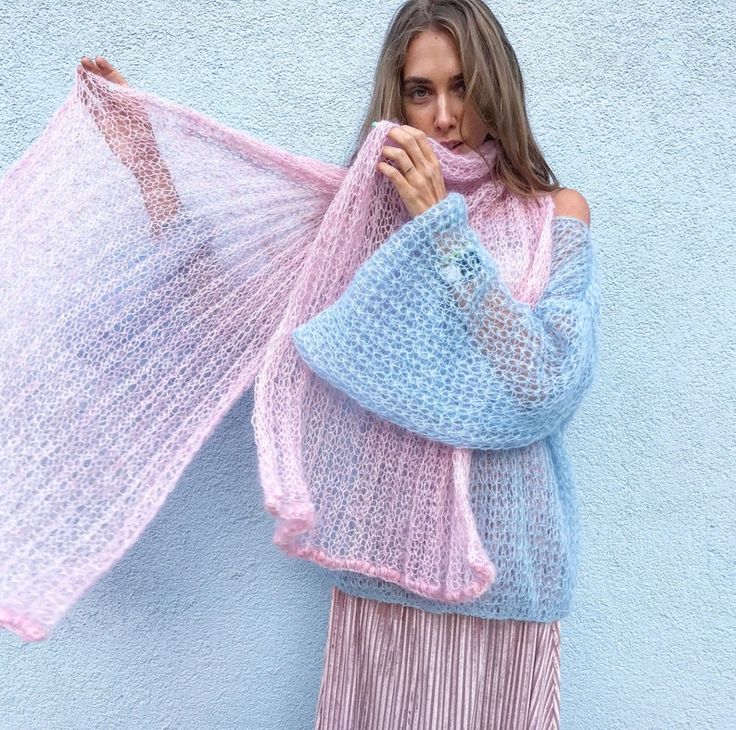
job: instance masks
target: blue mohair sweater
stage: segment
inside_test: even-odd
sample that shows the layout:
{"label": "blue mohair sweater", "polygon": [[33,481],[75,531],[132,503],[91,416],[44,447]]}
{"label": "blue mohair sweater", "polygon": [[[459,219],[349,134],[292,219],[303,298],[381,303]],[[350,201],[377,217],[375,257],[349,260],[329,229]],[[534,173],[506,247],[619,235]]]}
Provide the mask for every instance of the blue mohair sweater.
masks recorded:
{"label": "blue mohair sweater", "polygon": [[[500,278],[495,261],[468,224],[466,202],[461,194],[450,193],[445,199],[404,225],[362,266],[340,301],[294,332],[294,340],[302,356],[316,372],[375,413],[414,432],[451,445],[471,448],[470,501],[484,546],[496,569],[496,581],[476,600],[450,604],[422,597],[388,581],[350,571],[326,571],[334,585],[350,594],[437,612],[461,613],[486,618],[553,622],[569,614],[578,571],[580,527],[574,473],[564,445],[564,432],[593,381],[597,362],[600,298],[596,261],[589,225],[574,217],[554,217],[551,275],[544,294],[533,308],[514,299]],[[410,337],[402,337],[402,319],[412,308],[421,307],[421,324],[413,323]],[[457,248],[471,252],[448,270],[443,253]],[[396,302],[396,306],[370,309],[370,295],[379,289],[384,301]],[[428,245],[428,240],[442,243],[446,247]],[[423,363],[419,378],[416,363]]]}

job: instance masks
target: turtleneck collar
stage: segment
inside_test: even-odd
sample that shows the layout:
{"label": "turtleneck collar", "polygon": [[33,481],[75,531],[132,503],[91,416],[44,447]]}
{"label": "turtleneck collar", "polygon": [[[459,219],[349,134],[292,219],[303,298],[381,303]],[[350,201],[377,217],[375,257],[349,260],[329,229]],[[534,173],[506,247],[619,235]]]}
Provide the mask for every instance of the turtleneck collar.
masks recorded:
{"label": "turtleneck collar", "polygon": [[496,140],[488,139],[481,144],[476,153],[472,148],[463,153],[454,152],[430,138],[430,142],[439,161],[445,181],[447,187],[466,186],[489,179],[494,168],[500,149],[500,145]]}
{"label": "turtleneck collar", "polygon": [[[430,137],[428,139],[440,164],[447,192],[455,191],[465,194],[473,191],[479,184],[491,182],[494,178],[491,171],[495,169],[496,160],[500,152],[500,145],[496,139],[486,139],[480,146],[477,154],[472,148],[462,153],[454,152],[448,149]],[[373,139],[366,147],[366,154],[373,154],[368,148],[380,148],[383,144],[396,145],[387,135],[393,127],[402,126],[393,120],[381,120],[370,134]]]}

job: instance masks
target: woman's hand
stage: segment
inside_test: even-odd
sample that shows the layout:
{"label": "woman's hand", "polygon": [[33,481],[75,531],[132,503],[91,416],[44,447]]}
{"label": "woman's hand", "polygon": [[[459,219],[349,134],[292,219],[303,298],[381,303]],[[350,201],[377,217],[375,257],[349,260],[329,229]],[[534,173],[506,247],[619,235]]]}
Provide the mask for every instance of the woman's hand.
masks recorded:
{"label": "woman's hand", "polygon": [[[149,118],[139,101],[130,95],[92,82],[89,77],[81,76],[90,97],[84,99],[85,105],[112,152],[135,174],[149,167],[158,155],[152,126]],[[103,57],[97,56],[94,61],[83,56],[78,70],[84,69],[114,84],[124,87],[130,86],[123,76]]]}
{"label": "woman's hand", "polygon": [[416,217],[446,197],[445,185],[439,162],[424,132],[408,125],[401,125],[390,130],[387,135],[401,147],[384,146],[381,153],[394,162],[395,166],[383,161],[377,163],[377,169],[389,178],[396,188],[411,216]]}
{"label": "woman's hand", "polygon": [[161,225],[175,216],[181,208],[181,201],[175,188],[171,174],[160,154],[149,115],[140,100],[131,94],[106,85],[95,83],[86,75],[80,73],[85,70],[121,87],[129,87],[128,81],[103,57],[97,55],[94,61],[83,56],[77,69],[88,92],[88,96],[83,98],[83,102],[110,149],[133,174],[138,182],[145,206],[154,225],[154,232],[158,235]]}

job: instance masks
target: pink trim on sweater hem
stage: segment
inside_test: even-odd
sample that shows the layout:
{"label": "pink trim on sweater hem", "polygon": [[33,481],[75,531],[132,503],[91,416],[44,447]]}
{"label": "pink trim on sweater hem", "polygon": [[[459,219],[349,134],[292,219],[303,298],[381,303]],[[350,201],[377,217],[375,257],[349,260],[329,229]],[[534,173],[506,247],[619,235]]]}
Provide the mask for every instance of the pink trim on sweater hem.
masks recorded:
{"label": "pink trim on sweater hem", "polygon": [[472,567],[479,574],[479,578],[469,583],[465,590],[442,590],[438,584],[424,581],[416,581],[409,579],[400,571],[377,567],[372,562],[356,560],[331,558],[323,551],[313,548],[295,548],[290,545],[284,545],[275,540],[273,541],[289,555],[308,559],[330,569],[345,569],[381,578],[398,584],[405,588],[428,598],[452,603],[472,600],[483,594],[495,580],[496,572],[494,563],[471,563]]}

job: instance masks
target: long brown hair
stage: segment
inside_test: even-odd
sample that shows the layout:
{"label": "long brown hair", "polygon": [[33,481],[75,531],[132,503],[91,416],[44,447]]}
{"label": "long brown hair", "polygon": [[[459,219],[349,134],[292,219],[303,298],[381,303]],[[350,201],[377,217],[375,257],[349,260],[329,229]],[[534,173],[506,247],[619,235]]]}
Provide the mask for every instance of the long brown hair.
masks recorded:
{"label": "long brown hair", "polygon": [[461,61],[466,90],[465,103],[473,104],[490,137],[499,141],[500,151],[492,174],[499,177],[510,191],[522,196],[537,197],[538,191],[550,192],[560,188],[559,182],[544,158],[532,134],[526,110],[524,83],[516,55],[499,21],[482,0],[407,0],[396,12],[385,37],[375,72],[372,98],[347,164],[351,165],[370,130],[372,121],[386,119],[407,124],[403,111],[402,77],[408,46],[413,37],[424,30],[434,30],[445,33],[454,43]]}

